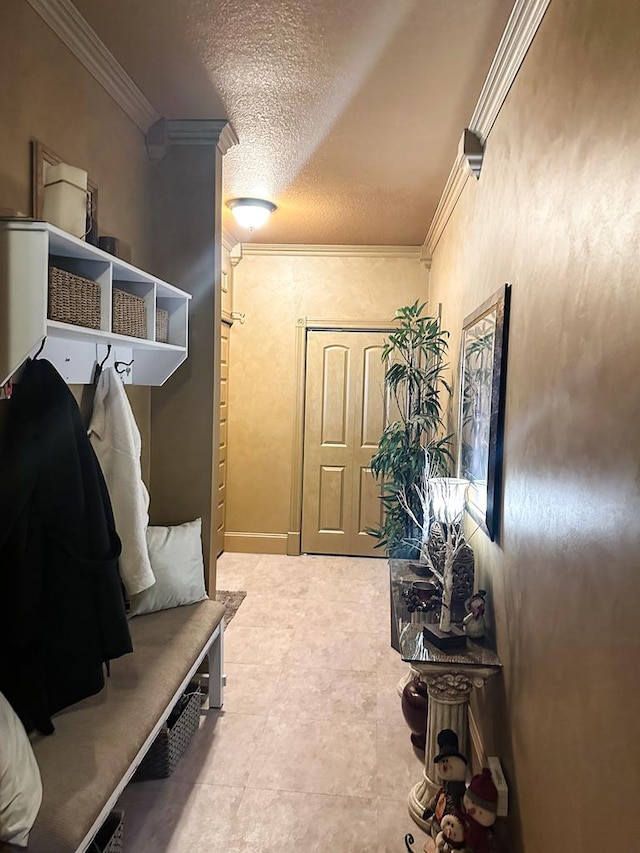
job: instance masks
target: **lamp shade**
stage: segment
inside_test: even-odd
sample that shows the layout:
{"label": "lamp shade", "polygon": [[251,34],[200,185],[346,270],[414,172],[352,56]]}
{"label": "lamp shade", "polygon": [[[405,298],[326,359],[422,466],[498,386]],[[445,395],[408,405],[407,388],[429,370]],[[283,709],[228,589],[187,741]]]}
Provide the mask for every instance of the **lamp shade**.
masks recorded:
{"label": "lamp shade", "polygon": [[236,220],[241,227],[253,230],[260,227],[266,223],[270,216],[276,209],[276,205],[266,200],[255,198],[243,197],[229,200],[226,204],[231,210]]}
{"label": "lamp shade", "polygon": [[433,516],[435,521],[446,524],[451,524],[460,520],[464,509],[466,492],[469,482],[468,480],[459,478],[429,478],[428,484]]}

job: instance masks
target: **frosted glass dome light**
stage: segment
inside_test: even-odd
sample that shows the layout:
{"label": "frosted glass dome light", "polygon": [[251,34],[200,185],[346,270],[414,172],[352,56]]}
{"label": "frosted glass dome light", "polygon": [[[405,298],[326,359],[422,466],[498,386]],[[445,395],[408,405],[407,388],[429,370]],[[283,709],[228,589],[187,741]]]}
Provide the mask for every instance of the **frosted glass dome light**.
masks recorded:
{"label": "frosted glass dome light", "polygon": [[236,220],[241,227],[253,230],[260,227],[266,223],[270,216],[276,209],[276,205],[266,200],[254,198],[243,197],[229,200],[226,204],[231,210]]}

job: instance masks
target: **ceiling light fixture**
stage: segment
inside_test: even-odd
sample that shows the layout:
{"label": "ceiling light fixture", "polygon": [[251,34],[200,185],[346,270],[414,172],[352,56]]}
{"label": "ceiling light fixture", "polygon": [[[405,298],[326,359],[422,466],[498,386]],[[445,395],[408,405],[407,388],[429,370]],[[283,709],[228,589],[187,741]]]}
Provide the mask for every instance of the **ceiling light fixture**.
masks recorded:
{"label": "ceiling light fixture", "polygon": [[266,223],[272,213],[277,209],[275,204],[266,200],[256,198],[244,197],[228,200],[227,205],[231,210],[236,220],[241,227],[253,230],[260,227]]}

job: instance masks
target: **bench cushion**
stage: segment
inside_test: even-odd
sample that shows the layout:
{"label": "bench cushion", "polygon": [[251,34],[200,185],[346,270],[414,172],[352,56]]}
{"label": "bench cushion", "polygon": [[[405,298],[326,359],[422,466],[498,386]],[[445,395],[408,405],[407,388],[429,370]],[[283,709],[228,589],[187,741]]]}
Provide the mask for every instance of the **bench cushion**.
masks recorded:
{"label": "bench cushion", "polygon": [[129,622],[135,652],[111,663],[111,674],[104,691],[64,710],[54,717],[55,733],[47,737],[35,736],[32,741],[42,777],[44,796],[42,807],[30,835],[28,853],[74,853],[124,776],[156,723],[170,712],[173,698],[222,619],[225,608],[217,602],[206,600],[199,603],[133,618]]}

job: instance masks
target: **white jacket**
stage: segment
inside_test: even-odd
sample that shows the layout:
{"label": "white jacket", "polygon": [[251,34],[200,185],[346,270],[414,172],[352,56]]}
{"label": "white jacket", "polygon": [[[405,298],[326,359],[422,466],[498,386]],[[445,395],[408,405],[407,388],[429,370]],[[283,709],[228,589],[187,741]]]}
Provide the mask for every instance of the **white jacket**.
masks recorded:
{"label": "white jacket", "polygon": [[95,393],[93,413],[89,429],[89,437],[103,472],[111,500],[117,532],[122,542],[122,551],[120,559],[120,573],[128,596],[139,593],[153,585],[155,581],[149,558],[146,537],[148,522],[149,495],[142,479],[140,459],[141,453],[141,440],[139,431],[121,379],[114,368],[106,368],[100,376]]}

